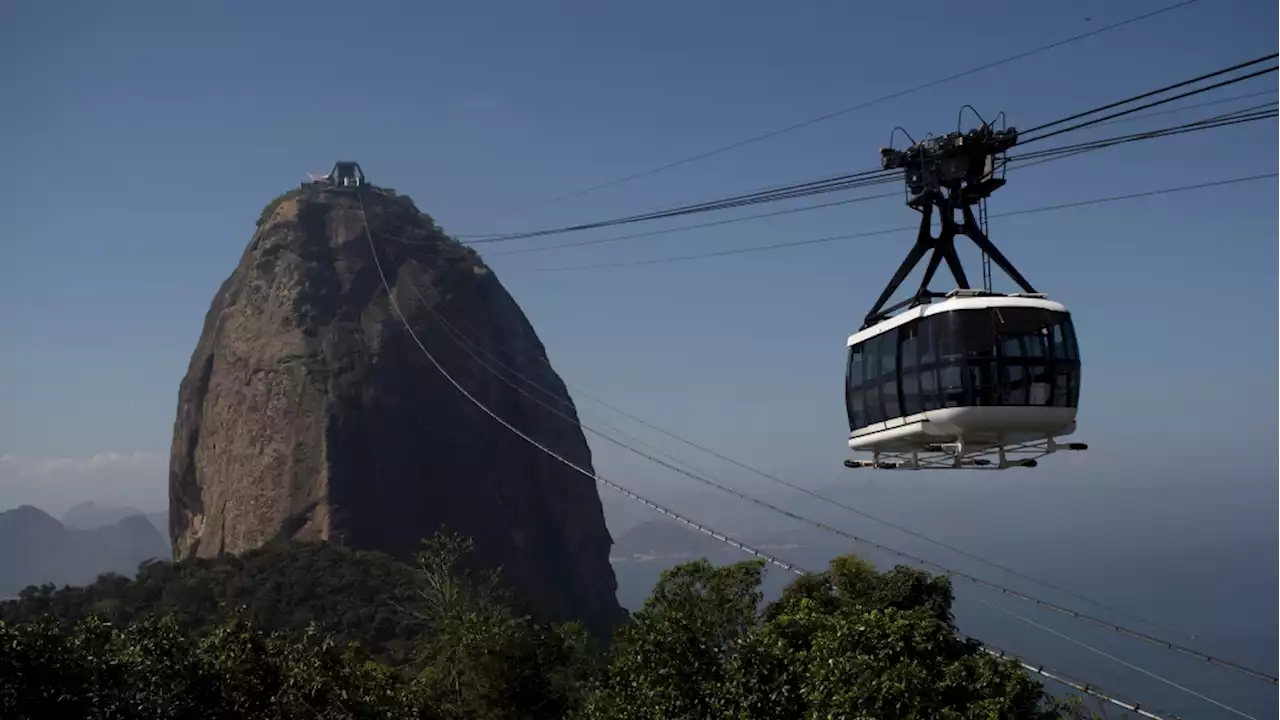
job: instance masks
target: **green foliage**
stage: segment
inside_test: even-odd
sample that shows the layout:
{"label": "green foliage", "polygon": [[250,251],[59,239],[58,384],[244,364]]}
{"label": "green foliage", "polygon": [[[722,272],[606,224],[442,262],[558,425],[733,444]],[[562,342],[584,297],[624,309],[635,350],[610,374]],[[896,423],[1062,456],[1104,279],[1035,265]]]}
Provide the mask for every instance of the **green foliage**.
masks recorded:
{"label": "green foliage", "polygon": [[1080,704],[1053,702],[1017,664],[984,653],[978,644],[957,637],[951,619],[952,592],[948,580],[901,566],[882,574],[856,556],[837,558],[824,573],[796,579],[777,601],[760,610],[763,564],[755,560],[717,568],[702,559],[667,570],[644,606],[606,649],[575,623],[551,627],[522,612],[498,572],[467,569],[471,541],[443,531],[425,542],[412,568],[373,553],[355,553],[322,545],[278,544],[235,558],[144,566],[135,581],[107,575],[88,588],[27,588],[20,600],[0,607],[0,717],[273,718],[427,718],[442,720],[571,719],[575,720],[873,718],[1085,718]]}
{"label": "green foliage", "polygon": [[1017,665],[982,652],[980,645],[958,638],[951,623],[952,594],[949,582],[903,566],[882,574],[857,557],[836,558],[827,572],[797,579],[776,602],[757,615],[762,564],[754,561],[715,569],[705,561],[692,562],[666,572],[645,607],[619,637],[610,665],[587,704],[589,717],[625,719],[694,718],[770,719],[797,718],[1038,718],[1058,715],[1038,684]]}
{"label": "green foliage", "polygon": [[496,570],[473,575],[460,564],[472,547],[470,541],[443,531],[426,541],[417,557],[423,617],[432,630],[419,641],[417,666],[421,668],[412,685],[414,695],[424,707],[431,707],[443,718],[486,720],[567,717],[576,696],[572,649],[582,637],[570,629],[563,636],[551,627],[514,612],[510,596],[502,587]]}
{"label": "green foliage", "polygon": [[201,632],[219,627],[235,613],[265,631],[303,632],[313,621],[343,645],[355,641],[379,661],[401,667],[413,659],[415,639],[426,631],[426,623],[416,615],[399,609],[413,606],[419,599],[418,575],[413,568],[380,553],[350,551],[323,543],[276,542],[237,556],[190,559],[179,563],[151,562],[142,564],[134,579],[106,574],[89,586],[57,589],[50,585],[24,588],[16,601],[0,604],[0,619],[18,623],[49,615],[68,625],[93,614],[114,625],[125,625],[145,616],[170,616],[183,630]]}
{"label": "green foliage", "polygon": [[242,621],[230,620],[199,639],[186,634],[170,619],[147,619],[122,630],[90,617],[66,633],[50,619],[19,625],[0,622],[0,716],[17,720],[60,717],[131,718],[324,718],[414,718],[416,710],[392,671],[366,659],[354,649],[344,649],[312,632],[301,638],[257,632]]}
{"label": "green foliage", "polygon": [[297,190],[291,190],[280,194],[271,200],[263,209],[256,223],[256,227],[261,228],[271,217],[279,206],[285,199],[294,194]]}

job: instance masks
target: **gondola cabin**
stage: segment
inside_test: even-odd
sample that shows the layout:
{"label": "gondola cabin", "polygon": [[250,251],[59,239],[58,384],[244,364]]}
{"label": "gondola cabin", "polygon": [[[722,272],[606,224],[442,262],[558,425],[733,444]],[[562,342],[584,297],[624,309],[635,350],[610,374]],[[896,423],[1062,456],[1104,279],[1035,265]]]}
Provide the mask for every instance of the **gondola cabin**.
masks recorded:
{"label": "gondola cabin", "polygon": [[1056,439],[1074,432],[1081,379],[1080,355],[1070,314],[1063,305],[1032,293],[1002,295],[958,289],[936,302],[918,305],[849,336],[845,394],[850,433],[848,444],[851,450],[873,453],[874,462],[847,461],[849,467],[985,467],[1034,466],[1034,460],[1011,458],[1006,451],[1037,450],[1037,456],[1054,449]]}

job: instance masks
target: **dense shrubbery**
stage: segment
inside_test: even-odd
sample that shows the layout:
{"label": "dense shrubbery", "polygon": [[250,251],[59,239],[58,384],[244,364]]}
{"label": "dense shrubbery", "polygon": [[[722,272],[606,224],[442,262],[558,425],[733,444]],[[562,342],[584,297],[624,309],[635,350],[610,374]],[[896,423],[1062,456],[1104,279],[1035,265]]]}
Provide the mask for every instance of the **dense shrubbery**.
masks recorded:
{"label": "dense shrubbery", "polygon": [[617,719],[732,718],[1047,718],[1076,714],[1048,701],[1040,686],[1018,667],[958,638],[951,624],[951,589],[947,580],[902,567],[881,574],[854,556],[836,559],[826,573],[796,580],[778,601],[759,612],[762,565],[752,561],[720,568],[699,560],[668,570],[645,605],[605,649],[575,624],[550,626],[518,612],[495,574],[466,573],[459,562],[470,546],[455,536],[441,534],[426,543],[414,569],[375,554],[350,552],[322,545],[275,545],[237,558],[145,565],[135,581],[107,576],[89,588],[31,588],[4,608],[0,631],[0,717],[261,718],[428,718],[482,720],[529,718]]}
{"label": "dense shrubbery", "polygon": [[377,660],[400,666],[412,654],[414,639],[422,635],[427,625],[419,616],[397,609],[415,601],[419,579],[414,569],[381,553],[351,551],[321,543],[276,542],[237,556],[191,559],[175,564],[159,561],[143,563],[133,579],[110,574],[87,586],[56,589],[51,585],[25,588],[16,601],[0,604],[0,621],[20,622],[47,615],[65,624],[93,615],[120,627],[144,616],[171,616],[180,629],[201,633],[218,628],[234,614],[255,627],[271,631],[302,631],[314,620],[342,646],[356,641]]}

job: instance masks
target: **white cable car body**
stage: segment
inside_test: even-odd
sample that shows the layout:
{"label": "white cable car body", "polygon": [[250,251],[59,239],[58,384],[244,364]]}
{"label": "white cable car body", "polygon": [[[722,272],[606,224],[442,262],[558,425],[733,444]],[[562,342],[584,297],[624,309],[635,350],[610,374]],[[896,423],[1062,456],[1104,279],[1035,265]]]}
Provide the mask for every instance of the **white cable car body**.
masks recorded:
{"label": "white cable car body", "polygon": [[[846,467],[886,469],[999,469],[1036,466],[1038,458],[1061,449],[1085,450],[1087,445],[1057,441],[1075,432],[1081,377],[1080,355],[1071,315],[1065,306],[1038,293],[985,235],[985,199],[1006,182],[996,174],[1003,166],[1003,152],[1016,143],[1016,129],[995,131],[985,125],[967,134],[955,133],[912,145],[907,151],[881,150],[883,167],[904,169],[909,206],[922,213],[917,241],[866,317],[862,329],[848,337],[844,395],[849,424],[848,448],[871,458],[845,460]],[[983,254],[983,289],[971,289],[955,248],[955,237],[963,235],[973,240]],[[926,255],[931,255],[918,290],[906,300],[886,309],[886,303]],[[1014,293],[992,292],[990,263],[995,262],[1023,291]],[[945,294],[931,291],[928,286],[944,261],[959,287]],[[942,231],[935,238],[930,224],[937,209]]]}
{"label": "white cable car body", "polygon": [[1037,296],[954,291],[942,302],[917,306],[849,336],[846,370],[846,408],[850,426],[849,449],[873,455],[856,466],[901,469],[959,468],[970,469],[1021,466],[1059,448],[1058,439],[1074,433],[1081,375],[1079,354],[1070,313],[1062,304]]}

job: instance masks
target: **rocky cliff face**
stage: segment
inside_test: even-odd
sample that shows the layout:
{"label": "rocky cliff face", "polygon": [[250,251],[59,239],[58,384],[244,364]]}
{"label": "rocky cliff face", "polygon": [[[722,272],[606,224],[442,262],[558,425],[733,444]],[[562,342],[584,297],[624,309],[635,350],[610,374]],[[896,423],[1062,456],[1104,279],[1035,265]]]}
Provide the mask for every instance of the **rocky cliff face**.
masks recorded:
{"label": "rocky cliff face", "polygon": [[[442,524],[475,540],[476,562],[496,567],[525,599],[553,620],[583,620],[596,633],[607,633],[622,615],[608,558],[611,541],[594,481],[567,468],[502,427],[464,397],[431,365],[392,311],[364,232],[365,217],[355,196],[301,188],[269,205],[240,263],[215,296],[180,392],[170,466],[170,530],[176,559],[246,551],[279,536],[381,550],[406,559]],[[371,188],[362,193],[367,222],[394,297],[428,350],[461,385],[501,417],[586,470],[593,466],[583,431],[520,394],[475,361],[432,315],[432,311],[507,365],[567,401],[565,386],[546,362],[544,349],[522,311],[475,253],[447,237],[408,198]]]}

